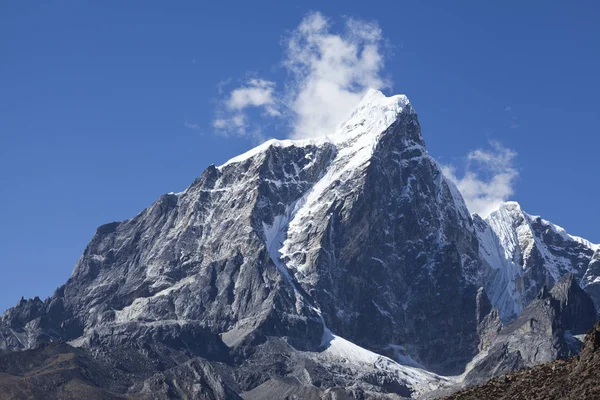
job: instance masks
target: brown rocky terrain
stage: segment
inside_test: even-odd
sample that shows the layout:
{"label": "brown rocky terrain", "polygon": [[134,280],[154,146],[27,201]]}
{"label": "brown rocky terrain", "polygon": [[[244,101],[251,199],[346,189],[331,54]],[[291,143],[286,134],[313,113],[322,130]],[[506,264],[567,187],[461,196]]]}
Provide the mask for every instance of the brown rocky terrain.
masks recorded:
{"label": "brown rocky terrain", "polygon": [[0,399],[30,399],[34,398],[55,399],[124,399],[123,398],[97,386],[112,378],[109,372],[90,357],[74,348],[65,344],[49,344],[36,349],[21,352],[7,353],[0,355]]}
{"label": "brown rocky terrain", "polygon": [[[207,400],[217,400],[224,399],[241,400],[239,396],[223,384],[210,367],[202,359],[193,359],[163,373],[144,373],[140,367],[135,371],[128,367],[126,351],[121,352],[120,365],[115,365],[91,354],[85,349],[76,348],[64,343],[49,343],[30,350],[0,353],[0,400],[19,400],[32,399],[55,400],[116,400],[121,399],[140,400],[189,398]],[[186,386],[185,376],[192,376],[194,385]],[[138,358],[137,363],[142,364]]]}
{"label": "brown rocky terrain", "polygon": [[501,400],[508,399],[515,400],[524,399],[530,400],[541,399],[548,400],[559,399],[563,400],[600,399],[600,321],[587,334],[583,348],[579,355],[565,360],[559,360],[516,372],[511,373],[492,379],[484,384],[464,389],[445,398],[449,400],[479,400],[488,399]]}

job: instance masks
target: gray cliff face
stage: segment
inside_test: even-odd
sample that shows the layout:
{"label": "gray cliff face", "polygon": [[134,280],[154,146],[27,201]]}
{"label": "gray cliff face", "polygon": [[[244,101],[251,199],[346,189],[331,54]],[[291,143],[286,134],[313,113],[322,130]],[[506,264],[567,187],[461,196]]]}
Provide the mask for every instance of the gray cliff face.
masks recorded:
{"label": "gray cliff face", "polygon": [[[72,276],[50,301],[61,305],[57,321],[70,320],[76,328],[69,330],[60,327],[49,334],[68,341],[99,327],[135,321],[146,324],[156,321],[192,321],[203,324],[217,334],[233,328],[239,321],[246,320],[259,330],[284,329],[296,324],[308,336],[300,338],[308,345],[311,339],[318,345],[322,334],[320,319],[307,305],[296,301],[293,291],[269,258],[262,235],[261,220],[269,217],[280,203],[296,197],[318,176],[334,149],[324,146],[293,149],[290,155],[290,167],[297,162],[301,172],[296,178],[306,183],[278,186],[271,182],[284,172],[269,167],[281,157],[281,149],[271,148],[257,159],[218,170],[212,166],[182,194],[164,196],[133,219],[100,227],[75,268]],[[15,333],[18,343],[10,347],[26,348],[35,344],[35,336],[28,342]],[[45,312],[32,308],[44,306],[30,305],[26,315],[34,317]],[[283,323],[273,323],[272,319],[281,319]],[[51,312],[52,303],[44,307]],[[273,335],[286,332],[268,332]],[[310,162],[307,155],[314,156]]]}
{"label": "gray cliff face", "polygon": [[521,313],[519,317],[506,326],[499,329],[498,333],[489,346],[481,355],[483,355],[470,369],[465,378],[466,383],[482,382],[493,376],[543,363],[566,358],[579,352],[581,345],[576,336],[585,334],[596,319],[596,310],[592,300],[578,285],[573,274],[567,274],[549,291],[544,287],[537,296]]}
{"label": "gray cliff face", "polygon": [[[509,204],[486,220],[470,215],[456,187],[446,179],[425,148],[416,114],[404,96],[387,97],[371,91],[352,114],[330,137],[298,141],[270,141],[218,167],[212,165],[182,193],[165,195],[132,219],[100,226],[66,283],[48,300],[23,300],[0,318],[0,350],[30,350],[45,342],[66,341],[123,376],[114,384],[118,393],[156,394],[159,398],[232,398],[265,399],[277,392],[310,398],[412,398],[450,382],[437,374],[459,375],[478,352],[484,363],[475,363],[470,376],[478,378],[571,353],[567,338],[587,326],[591,301],[576,283],[583,278],[592,294],[600,274],[600,258],[587,241],[572,238],[548,223],[529,216]],[[505,351],[522,341],[543,350],[541,355]],[[569,278],[539,300],[534,297],[545,284],[550,287],[569,271]]]}

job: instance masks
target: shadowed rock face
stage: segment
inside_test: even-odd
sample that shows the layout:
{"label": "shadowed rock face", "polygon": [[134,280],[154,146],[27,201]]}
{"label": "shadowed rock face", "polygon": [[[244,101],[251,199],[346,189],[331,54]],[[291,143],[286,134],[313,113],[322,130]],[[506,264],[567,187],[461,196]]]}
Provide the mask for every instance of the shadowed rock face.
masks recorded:
{"label": "shadowed rock face", "polygon": [[[266,398],[276,390],[317,398],[413,397],[447,382],[445,378],[413,368],[419,366],[440,374],[460,374],[479,351],[489,352],[488,364],[478,367],[477,377],[493,375],[500,369],[517,368],[569,353],[558,332],[586,330],[590,305],[572,276],[545,297],[534,301],[513,324],[502,329],[501,317],[508,321],[505,304],[521,304],[509,296],[513,264],[486,255],[492,242],[497,253],[507,254],[490,221],[471,218],[460,195],[425,149],[416,114],[404,96],[387,97],[372,91],[331,137],[300,141],[271,141],[218,167],[212,165],[182,193],[165,195],[132,219],[100,226],[67,282],[48,299],[23,300],[0,317],[0,350],[28,350],[47,342],[68,342],[87,356],[117,370],[124,378],[111,391],[119,395],[209,398],[237,393],[253,399]],[[504,343],[519,342],[522,335],[546,343],[548,337],[558,337],[542,355],[498,351]],[[589,257],[588,244],[569,248],[573,256]],[[542,239],[557,248],[563,245],[548,232]],[[588,268],[590,283],[595,279],[594,270]],[[531,300],[526,296],[517,298],[525,305]],[[527,261],[527,268],[540,269]]]}
{"label": "shadowed rock face", "polygon": [[554,299],[557,312],[561,317],[556,324],[568,330],[574,335],[582,334],[588,331],[590,326],[593,326],[596,320],[596,309],[593,301],[585,291],[580,288],[574,275],[572,274],[566,274],[550,291],[550,296]]}
{"label": "shadowed rock face", "polygon": [[[460,214],[465,205],[456,202],[437,165],[425,151],[415,114],[407,113],[384,132],[372,151],[371,157],[362,165],[350,171],[321,196],[319,206],[313,208],[303,230],[289,232],[283,248],[284,260],[294,267],[294,277],[319,306],[326,324],[331,330],[360,345],[381,352],[390,344],[403,345],[421,363],[438,372],[458,372],[476,352],[477,344],[476,296],[477,242],[469,219],[463,220]],[[319,249],[307,255],[304,248]]]}

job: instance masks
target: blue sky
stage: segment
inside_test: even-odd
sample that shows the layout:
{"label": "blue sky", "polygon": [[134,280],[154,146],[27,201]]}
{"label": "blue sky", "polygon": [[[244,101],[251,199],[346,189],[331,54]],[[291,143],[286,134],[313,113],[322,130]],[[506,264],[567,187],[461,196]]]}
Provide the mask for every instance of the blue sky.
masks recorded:
{"label": "blue sky", "polygon": [[231,93],[257,78],[273,83],[280,103],[294,90],[292,72],[284,64],[298,26],[316,11],[330,20],[325,34],[343,37],[348,20],[371,21],[382,32],[374,42],[382,59],[372,76],[390,82],[382,88],[386,94],[406,93],[417,110],[430,153],[445,165],[454,165],[459,180],[471,153],[471,168],[477,167],[477,154],[494,155],[496,162],[474,170],[484,182],[508,170],[511,195],[528,213],[537,214],[599,244],[598,179],[600,60],[598,49],[600,7],[597,2],[487,2],[475,1],[443,2],[303,2],[295,6],[285,2],[116,2],[49,1],[45,2],[4,2],[0,14],[0,269],[2,276],[0,311],[24,297],[47,296],[65,281],[98,225],[132,217],[165,192],[181,191],[211,163],[218,164],[254,146],[261,137],[289,137],[299,121],[289,119],[289,104],[276,103],[280,117],[265,117],[264,108],[242,108],[250,128],[243,134],[212,127],[216,119],[232,116]]}

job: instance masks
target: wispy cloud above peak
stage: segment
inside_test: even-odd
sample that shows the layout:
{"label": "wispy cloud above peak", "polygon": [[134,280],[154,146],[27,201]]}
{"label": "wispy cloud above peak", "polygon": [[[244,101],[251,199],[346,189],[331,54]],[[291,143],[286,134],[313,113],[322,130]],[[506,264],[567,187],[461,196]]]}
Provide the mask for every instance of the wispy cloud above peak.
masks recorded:
{"label": "wispy cloud above peak", "polygon": [[485,217],[498,208],[502,202],[509,200],[515,191],[514,187],[519,175],[514,163],[517,153],[496,141],[491,141],[488,149],[476,149],[468,154],[462,177],[457,176],[457,167],[450,165],[442,166],[443,174],[456,184],[464,199],[470,212],[479,214],[480,216]]}
{"label": "wispy cloud above peak", "polygon": [[226,102],[227,107],[231,110],[240,111],[248,107],[265,107],[269,115],[279,115],[279,113],[276,109],[274,96],[275,82],[263,80],[264,79],[250,79],[246,85],[236,89],[231,92]]}
{"label": "wispy cloud above peak", "polygon": [[[213,120],[212,127],[219,131],[228,134],[247,135],[249,126],[248,117],[246,112],[248,108],[256,108],[261,109],[268,117],[277,117],[281,115],[278,109],[278,101],[274,92],[277,83],[271,81],[253,78],[249,80],[243,85],[229,92],[224,100],[220,101],[220,106],[217,111],[216,118]],[[218,89],[222,94],[224,84],[219,84]],[[251,130],[255,134],[256,128]]]}
{"label": "wispy cloud above peak", "polygon": [[[255,78],[227,93],[212,125],[221,131],[245,134],[249,125],[259,126],[266,122],[262,119],[249,121],[245,110],[251,106],[262,110],[261,118],[277,118],[287,123],[291,137],[300,138],[321,136],[331,133],[359,102],[369,88],[380,89],[389,87],[389,80],[382,75],[385,60],[382,51],[383,35],[378,23],[346,18],[340,31],[334,31],[332,21],[316,11],[305,16],[297,28],[290,32],[282,42],[283,52],[281,67],[287,72],[285,81],[278,85],[275,81]],[[245,124],[235,124],[233,119],[243,120]]]}
{"label": "wispy cloud above peak", "polygon": [[346,19],[344,28],[341,33],[333,33],[330,21],[317,12],[305,17],[298,28],[290,36],[287,42],[286,57],[284,65],[291,73],[293,81],[288,104],[293,111],[293,136],[298,137],[318,136],[330,133],[352,110],[359,102],[369,88],[379,89],[388,86],[388,82],[380,75],[384,65],[384,58],[381,52],[382,32],[378,25],[374,22],[359,21],[354,19]]}

